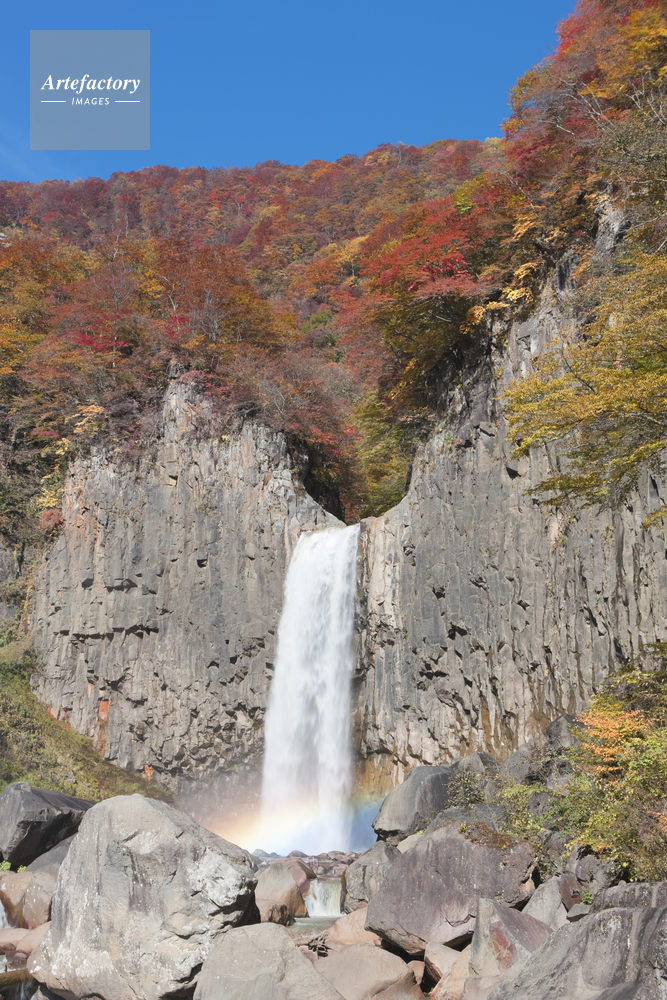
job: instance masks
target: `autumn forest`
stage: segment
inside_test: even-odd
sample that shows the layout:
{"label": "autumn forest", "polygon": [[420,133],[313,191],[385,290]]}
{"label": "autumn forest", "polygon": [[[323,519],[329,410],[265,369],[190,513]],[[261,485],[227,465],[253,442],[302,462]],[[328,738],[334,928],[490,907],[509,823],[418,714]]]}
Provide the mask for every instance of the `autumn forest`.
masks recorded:
{"label": "autumn forest", "polygon": [[[60,488],[69,458],[94,445],[119,450],[131,461],[156,438],[165,386],[176,377],[209,399],[207,432],[220,432],[253,416],[288,434],[311,494],[348,522],[386,510],[404,495],[414,447],[442,415],[464,369],[484,367],[514,321],[531,314],[546,283],[568,277],[571,334],[506,393],[505,404],[518,450],[554,442],[562,458],[555,474],[539,488],[549,502],[611,505],[623,499],[645,467],[659,468],[667,437],[667,171],[667,2],[663,0],[583,0],[560,27],[556,53],[517,82],[500,138],[436,141],[427,146],[385,145],[363,155],[293,167],[270,160],[250,168],[176,170],[167,166],[73,182],[0,183],[0,402],[4,483],[0,530],[14,541],[57,530]],[[601,241],[601,229],[611,213],[619,222],[614,243]]]}

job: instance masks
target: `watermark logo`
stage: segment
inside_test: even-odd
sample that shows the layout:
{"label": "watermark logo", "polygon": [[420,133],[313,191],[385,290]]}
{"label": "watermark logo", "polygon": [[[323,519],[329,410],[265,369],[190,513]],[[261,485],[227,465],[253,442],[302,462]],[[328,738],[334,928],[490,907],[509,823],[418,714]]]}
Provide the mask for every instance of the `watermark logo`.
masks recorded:
{"label": "watermark logo", "polygon": [[146,30],[62,30],[58,31],[31,31],[30,105],[31,109],[31,150],[83,150],[150,149],[150,32]]}

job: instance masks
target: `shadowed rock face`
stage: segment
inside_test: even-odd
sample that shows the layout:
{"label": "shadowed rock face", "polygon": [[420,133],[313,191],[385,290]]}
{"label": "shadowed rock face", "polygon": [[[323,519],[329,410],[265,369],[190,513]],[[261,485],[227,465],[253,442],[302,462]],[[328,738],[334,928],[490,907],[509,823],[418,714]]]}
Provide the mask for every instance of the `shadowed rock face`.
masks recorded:
{"label": "shadowed rock face", "polygon": [[34,788],[26,782],[14,782],[6,787],[0,796],[0,858],[15,867],[28,865],[76,832],[86,811],[92,806],[91,802],[51,791]]}
{"label": "shadowed rock face", "polygon": [[309,497],[294,476],[284,437],[252,422],[228,437],[192,439],[207,417],[206,406],[176,384],[166,395],[162,436],[154,455],[146,455],[136,468],[108,460],[104,453],[74,463],[65,491],[63,533],[42,560],[37,583],[34,628],[44,670],[33,677],[36,694],[54,715],[93,737],[97,747],[109,760],[134,770],[154,769],[161,783],[174,787],[183,781],[255,759],[263,747],[263,722],[275,654],[275,634],[281,608],[284,577],[291,553],[302,530],[338,523]]}
{"label": "shadowed rock face", "polygon": [[360,647],[356,692],[356,741],[363,759],[366,786],[390,789],[403,772],[419,764],[444,764],[471,746],[501,755],[539,734],[554,717],[580,711],[590,698],[592,686],[623,660],[635,656],[644,644],[661,639],[667,607],[667,568],[661,530],[642,531],[641,521],[667,497],[661,484],[647,475],[632,500],[614,515],[586,512],[566,523],[561,513],[538,508],[526,491],[551,471],[551,460],[542,449],[519,462],[511,457],[501,405],[504,388],[546,345],[562,336],[564,324],[557,293],[547,289],[536,315],[510,329],[507,349],[495,350],[462,375],[461,384],[448,392],[446,418],[416,456],[409,493],[393,510],[363,523],[358,623]]}

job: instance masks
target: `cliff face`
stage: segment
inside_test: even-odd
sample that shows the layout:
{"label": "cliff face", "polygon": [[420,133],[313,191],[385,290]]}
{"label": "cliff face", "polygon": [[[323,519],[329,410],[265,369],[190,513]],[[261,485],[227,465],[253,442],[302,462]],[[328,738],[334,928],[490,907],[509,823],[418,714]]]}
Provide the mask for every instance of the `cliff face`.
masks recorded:
{"label": "cliff face", "polygon": [[355,728],[362,778],[367,787],[391,787],[405,768],[443,761],[467,748],[507,753],[560,714],[584,708],[593,688],[613,667],[667,634],[667,566],[664,530],[642,531],[641,522],[662,503],[660,485],[648,476],[632,502],[612,517],[586,512],[574,518],[540,509],[525,492],[550,472],[550,457],[537,449],[529,459],[512,460],[498,400],[509,380],[530,367],[532,357],[564,333],[558,291],[547,289],[537,314],[511,329],[508,343],[455,393],[449,418],[418,454],[409,493],[397,507],[365,525],[362,542]]}
{"label": "cliff face", "polygon": [[[444,761],[464,749],[482,748],[504,755],[557,715],[584,708],[594,685],[614,666],[666,634],[667,564],[664,530],[642,531],[641,520],[661,503],[660,485],[648,477],[632,502],[612,517],[584,513],[574,518],[539,508],[525,492],[550,470],[550,457],[541,451],[520,462],[511,459],[498,400],[507,381],[530,366],[531,358],[564,332],[558,290],[547,290],[537,314],[510,330],[509,342],[465,377],[453,394],[448,418],[417,455],[409,493],[395,509],[364,524],[360,544],[354,725],[361,781],[367,788],[387,788],[411,765]],[[109,759],[137,770],[153,768],[159,781],[181,788],[188,780],[259,759],[286,565],[300,531],[337,522],[311,499],[292,475],[284,438],[253,422],[227,439],[193,438],[191,430],[202,417],[202,406],[176,386],[166,399],[163,434],[154,459],[144,458],[135,471],[100,454],[73,465],[64,500],[65,531],[42,560],[37,583],[34,628],[43,668],[33,681],[38,697],[55,715],[92,736]]]}
{"label": "cliff face", "polygon": [[63,505],[64,531],[52,549],[43,556],[37,580],[34,630],[43,668],[32,680],[36,694],[54,715],[93,737],[98,748],[111,760],[134,770],[155,769],[158,780],[173,786],[220,768],[252,760],[262,746],[264,715],[275,650],[275,634],[282,601],[283,580],[291,552],[301,531],[337,522],[307,495],[290,471],[290,460],[284,438],[253,422],[227,439],[193,440],[192,431],[203,409],[181,387],[169,391],[164,408],[163,433],[154,458],[145,457],[137,470],[109,461],[103,453],[75,463],[68,479]]}

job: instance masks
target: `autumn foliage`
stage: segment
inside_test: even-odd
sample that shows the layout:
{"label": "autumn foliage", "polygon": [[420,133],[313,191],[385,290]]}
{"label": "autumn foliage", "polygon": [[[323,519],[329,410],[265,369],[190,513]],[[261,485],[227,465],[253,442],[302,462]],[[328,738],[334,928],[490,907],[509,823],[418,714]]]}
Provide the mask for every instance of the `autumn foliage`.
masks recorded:
{"label": "autumn foliage", "polygon": [[[308,448],[314,492],[349,519],[384,510],[404,491],[414,442],[442,414],[462,366],[489,356],[492,343],[534,308],[546,280],[564,269],[580,290],[572,300],[572,335],[508,396],[517,447],[562,443],[570,456],[544,490],[546,497],[617,504],[648,463],[657,469],[664,441],[662,299],[666,234],[667,4],[662,0],[582,0],[561,26],[558,50],[517,82],[502,140],[435,142],[428,146],[385,145],[366,154],[295,167],[271,161],[249,168],[176,170],[165,166],[78,182],[0,183],[0,397],[5,428],[2,457],[8,486],[0,518],[8,531],[31,496],[38,508],[54,498],[69,455],[96,442],[131,453],[156,434],[161,398],[170,379],[184,378],[209,398],[220,427],[256,414]],[[609,214],[621,220],[611,238],[603,232]],[[625,233],[626,253],[618,254],[615,246]]]}

